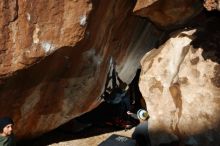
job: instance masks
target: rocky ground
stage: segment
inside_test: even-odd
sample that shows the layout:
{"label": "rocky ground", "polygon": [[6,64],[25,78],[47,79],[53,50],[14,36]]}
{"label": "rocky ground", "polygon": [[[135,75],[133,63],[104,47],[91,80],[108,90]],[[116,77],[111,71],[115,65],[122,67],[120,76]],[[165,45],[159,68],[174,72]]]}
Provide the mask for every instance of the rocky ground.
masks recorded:
{"label": "rocky ground", "polygon": [[98,145],[109,137],[113,134],[121,135],[122,136],[131,137],[131,135],[134,130],[134,128],[128,130],[120,129],[110,126],[91,126],[79,132],[75,133],[68,131],[56,130],[46,134],[34,140],[22,142],[18,144],[24,146],[28,146],[32,145],[33,146],[96,146]]}
{"label": "rocky ground", "polygon": [[62,141],[50,144],[48,145],[51,146],[96,146],[109,137],[113,134],[116,134],[124,136],[130,137],[132,133],[134,128],[130,129],[132,130],[123,130],[108,132],[106,130],[106,133],[103,132],[103,133],[89,137],[85,137],[78,139],[70,139],[66,141]]}

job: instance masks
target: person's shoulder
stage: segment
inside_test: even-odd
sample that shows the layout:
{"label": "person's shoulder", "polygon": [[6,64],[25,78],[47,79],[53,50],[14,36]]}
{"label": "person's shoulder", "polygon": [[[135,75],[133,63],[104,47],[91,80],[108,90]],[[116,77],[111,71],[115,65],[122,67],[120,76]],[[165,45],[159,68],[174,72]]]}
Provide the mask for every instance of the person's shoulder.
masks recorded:
{"label": "person's shoulder", "polygon": [[6,144],[4,143],[8,141],[8,137],[2,136],[0,134],[0,146],[4,146],[2,145]]}

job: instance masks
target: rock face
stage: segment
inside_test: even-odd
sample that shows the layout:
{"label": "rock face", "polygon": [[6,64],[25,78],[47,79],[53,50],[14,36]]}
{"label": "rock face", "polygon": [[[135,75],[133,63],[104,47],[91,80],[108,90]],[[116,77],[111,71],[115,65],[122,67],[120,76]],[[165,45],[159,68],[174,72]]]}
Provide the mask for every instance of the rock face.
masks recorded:
{"label": "rock face", "polygon": [[103,92],[108,71],[112,61],[116,61],[116,69],[121,79],[127,83],[132,80],[137,69],[141,58],[148,52],[142,60],[142,73],[139,86],[144,97],[151,117],[149,121],[150,134],[154,145],[175,140],[192,145],[204,145],[217,146],[220,138],[219,132],[220,128],[220,95],[220,66],[219,39],[220,34],[219,27],[219,18],[207,20],[205,24],[187,30],[176,32],[164,45],[152,50],[160,40],[164,33],[158,30],[150,23],[144,19],[134,15],[132,11],[141,16],[149,18],[156,25],[166,29],[183,24],[202,10],[201,2],[197,0],[176,0],[172,1],[166,0],[137,1],[136,7],[134,1],[120,0],[115,1],[93,0],[39,0],[1,0],[0,5],[0,99],[0,116],[11,116],[15,122],[15,132],[18,139],[34,137],[49,131],[74,118],[97,107],[101,101],[100,96]]}
{"label": "rock face", "polygon": [[219,61],[220,63],[219,44],[220,41],[219,18],[208,20],[206,24],[199,28],[188,30],[183,30],[175,33],[171,37],[164,45],[147,53],[143,58],[141,62],[142,67],[142,71],[139,84],[140,89],[147,103],[148,110],[150,115],[149,124],[150,135],[153,145],[158,145],[161,143],[167,143],[173,141],[179,141],[183,144],[206,146],[218,146],[220,142],[220,132],[219,134],[220,126],[220,78],[219,74],[220,68]]}
{"label": "rock face", "polygon": [[204,3],[204,7],[209,11],[216,10],[220,11],[220,0],[205,0]]}
{"label": "rock face", "polygon": [[202,10],[202,6],[201,1],[197,0],[149,0],[138,0],[133,11],[134,11],[134,13],[140,16],[149,18],[152,22],[158,26],[166,29],[172,27],[182,24],[183,24],[188,20],[194,16],[196,16]]}
{"label": "rock face", "polygon": [[2,0],[0,3],[0,54],[1,65],[0,72],[0,117],[7,115],[12,117],[16,123],[15,128],[15,132],[18,139],[34,137],[57,127],[73,118],[78,116],[96,107],[101,101],[99,98],[104,89],[105,81],[109,67],[111,58],[115,60],[117,65],[117,70],[121,78],[128,83],[133,79],[136,70],[139,66],[139,61],[147,50],[152,49],[162,33],[145,20],[133,15],[132,10],[135,4],[131,1],[104,1],[74,0],[52,0],[48,1],[44,0],[39,1],[31,0]]}
{"label": "rock face", "polygon": [[[0,29],[1,33],[0,38],[0,47],[1,51],[0,62],[1,66],[0,71],[0,76],[5,76],[18,70],[26,67],[35,63],[40,59],[51,54],[55,51],[61,47],[66,46],[73,46],[82,39],[84,38],[84,35],[88,16],[92,8],[92,4],[88,1],[77,1],[61,0],[51,1],[41,0],[40,2],[29,0],[25,1],[9,0],[4,0],[0,2],[0,9],[1,13],[0,22]],[[80,7],[80,9],[76,8]]]}

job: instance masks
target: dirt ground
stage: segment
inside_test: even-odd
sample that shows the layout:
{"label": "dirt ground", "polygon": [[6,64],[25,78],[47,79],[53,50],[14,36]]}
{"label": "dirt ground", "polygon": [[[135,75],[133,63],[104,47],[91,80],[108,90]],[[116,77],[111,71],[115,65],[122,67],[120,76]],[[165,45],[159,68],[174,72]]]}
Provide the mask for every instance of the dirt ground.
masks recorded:
{"label": "dirt ground", "polygon": [[74,139],[70,140],[72,139],[66,141],[62,141],[50,144],[48,145],[51,146],[96,146],[101,143],[101,142],[105,140],[113,134],[116,134],[128,137],[130,137],[134,129],[133,127],[132,129],[128,130],[125,131],[125,130],[114,131],[100,134],[89,137],[82,138],[78,139]]}
{"label": "dirt ground", "polygon": [[83,130],[78,132],[74,132],[69,129],[69,131],[60,129],[57,129],[41,136],[36,139],[28,141],[18,142],[18,146],[49,146],[96,146],[98,145],[109,137],[113,134],[121,135],[122,136],[131,137],[132,134],[134,130],[134,128],[129,129],[127,130],[111,126],[101,125],[93,125]]}

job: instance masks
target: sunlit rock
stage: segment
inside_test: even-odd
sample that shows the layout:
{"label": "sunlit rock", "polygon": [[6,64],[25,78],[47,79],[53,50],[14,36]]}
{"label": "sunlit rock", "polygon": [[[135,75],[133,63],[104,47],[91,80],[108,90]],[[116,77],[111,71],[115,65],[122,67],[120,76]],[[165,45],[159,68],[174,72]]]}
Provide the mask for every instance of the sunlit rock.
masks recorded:
{"label": "sunlit rock", "polygon": [[218,27],[219,23],[219,18],[215,19],[201,28],[179,31],[172,35],[168,41],[157,49],[154,49],[146,54],[141,61],[142,69],[139,85],[141,91],[146,101],[150,117],[149,122],[150,137],[154,146],[162,143],[168,143],[172,141],[178,141],[183,144],[206,146],[218,146],[220,142],[220,132],[219,134],[220,126],[220,79],[219,74],[220,64],[219,66],[220,59],[219,50],[220,32]]}
{"label": "sunlit rock", "polygon": [[201,1],[197,0],[138,0],[136,4],[134,10],[133,8],[134,13],[140,16],[149,18],[151,21],[160,27],[164,28],[168,28],[180,25],[185,23],[191,18],[192,18],[201,12],[202,8],[202,4]]}
{"label": "sunlit rock", "polygon": [[209,11],[216,10],[220,11],[220,0],[204,0],[204,7]]}
{"label": "sunlit rock", "polygon": [[[27,67],[38,61],[42,58],[51,54],[55,51],[61,47],[66,46],[75,46],[77,42],[83,39],[86,27],[87,18],[89,14],[92,9],[92,4],[88,1],[84,0],[80,1],[71,1],[67,0],[59,1],[37,1],[29,0],[25,1],[7,0],[2,0],[0,3],[0,9],[1,13],[0,22],[0,47],[1,51],[0,62],[1,66],[0,71],[0,76],[7,76],[16,71]],[[80,7],[80,9],[76,8]]]}

